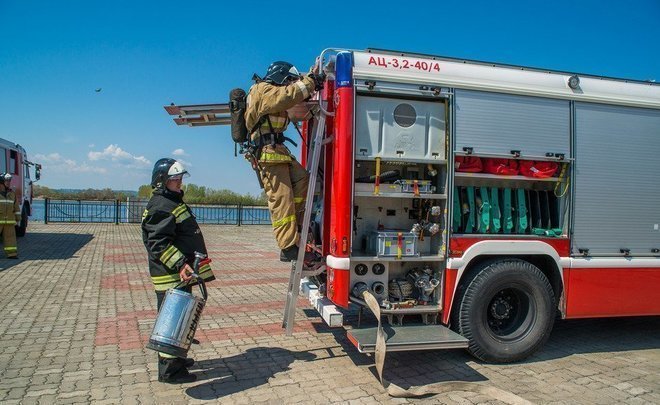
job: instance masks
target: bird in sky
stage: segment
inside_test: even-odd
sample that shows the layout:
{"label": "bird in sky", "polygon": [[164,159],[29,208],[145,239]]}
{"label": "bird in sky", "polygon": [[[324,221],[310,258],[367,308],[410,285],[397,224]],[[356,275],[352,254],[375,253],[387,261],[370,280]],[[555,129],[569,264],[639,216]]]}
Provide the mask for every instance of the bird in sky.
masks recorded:
{"label": "bird in sky", "polygon": [[96,91],[95,92],[99,93],[100,91],[101,93],[102,88],[98,88],[94,90]]}

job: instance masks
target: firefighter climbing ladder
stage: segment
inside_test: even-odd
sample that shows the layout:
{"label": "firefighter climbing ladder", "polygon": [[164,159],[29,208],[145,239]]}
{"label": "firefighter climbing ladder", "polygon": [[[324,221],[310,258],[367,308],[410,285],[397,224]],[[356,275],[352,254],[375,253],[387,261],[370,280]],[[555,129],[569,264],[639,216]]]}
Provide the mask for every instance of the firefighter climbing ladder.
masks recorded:
{"label": "firefighter climbing ladder", "polygon": [[308,168],[310,174],[304,212],[303,222],[301,227],[298,256],[296,261],[292,262],[292,266],[288,289],[285,309],[283,323],[282,327],[286,329],[286,335],[291,336],[293,329],[295,318],[295,310],[304,263],[305,247],[307,244],[308,231],[311,220],[312,206],[314,201],[315,189],[317,181],[321,151],[323,150],[323,141],[325,130],[325,117],[322,113],[316,123],[313,142],[311,144],[311,150],[312,158]]}

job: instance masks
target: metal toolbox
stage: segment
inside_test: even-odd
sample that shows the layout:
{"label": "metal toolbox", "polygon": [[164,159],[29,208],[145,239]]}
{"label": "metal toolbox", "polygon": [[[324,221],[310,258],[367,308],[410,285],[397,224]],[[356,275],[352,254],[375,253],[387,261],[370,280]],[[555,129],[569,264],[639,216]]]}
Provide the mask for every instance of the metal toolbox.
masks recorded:
{"label": "metal toolbox", "polygon": [[[401,192],[405,193],[424,194],[428,194],[433,193],[435,187],[432,185],[430,180],[397,180],[396,184],[399,184],[401,188]],[[417,192],[415,189],[417,186]]]}
{"label": "metal toolbox", "polygon": [[429,238],[426,238],[425,242],[420,242],[415,234],[407,231],[387,230],[381,231],[373,231],[367,235],[367,247],[368,253],[373,254],[379,257],[395,257],[399,256],[399,248],[401,257],[421,256],[421,252],[424,248],[429,249],[428,242]]}

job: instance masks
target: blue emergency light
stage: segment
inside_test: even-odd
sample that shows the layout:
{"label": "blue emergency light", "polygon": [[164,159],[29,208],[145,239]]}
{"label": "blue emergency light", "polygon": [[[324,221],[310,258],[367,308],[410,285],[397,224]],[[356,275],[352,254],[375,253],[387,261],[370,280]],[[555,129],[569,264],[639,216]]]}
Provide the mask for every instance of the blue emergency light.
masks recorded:
{"label": "blue emergency light", "polygon": [[337,52],[335,66],[336,72],[336,87],[339,88],[345,87],[349,87],[353,86],[352,77],[353,57],[352,52],[347,51],[343,51],[338,53]]}

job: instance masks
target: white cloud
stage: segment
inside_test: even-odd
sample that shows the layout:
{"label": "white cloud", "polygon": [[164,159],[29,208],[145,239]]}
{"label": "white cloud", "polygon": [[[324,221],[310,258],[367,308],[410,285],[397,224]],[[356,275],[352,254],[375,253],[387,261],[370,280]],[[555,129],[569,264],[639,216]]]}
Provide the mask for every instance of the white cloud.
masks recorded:
{"label": "white cloud", "polygon": [[175,159],[179,162],[186,168],[189,168],[193,166],[192,163],[189,162],[185,160],[181,159]]}
{"label": "white cloud", "polygon": [[152,163],[143,156],[137,156],[125,151],[115,144],[109,144],[102,152],[90,151],[88,154],[88,159],[92,161],[109,160],[114,162],[125,163],[127,167],[147,167]]}
{"label": "white cloud", "polygon": [[107,173],[107,169],[100,167],[89,165],[84,162],[80,164],[74,160],[65,158],[58,153],[52,153],[45,155],[41,154],[37,154],[34,156],[34,160],[42,164],[45,170],[46,171],[51,170],[55,172],[74,173],[92,173],[103,174]]}
{"label": "white cloud", "polygon": [[90,148],[94,148],[95,146],[95,144],[89,144],[88,147]]}
{"label": "white cloud", "polygon": [[183,150],[185,149],[177,148],[179,149],[175,149],[172,153],[172,155],[177,156],[190,156]]}

